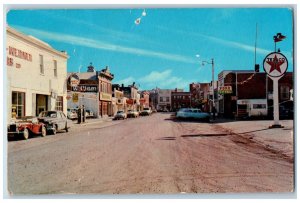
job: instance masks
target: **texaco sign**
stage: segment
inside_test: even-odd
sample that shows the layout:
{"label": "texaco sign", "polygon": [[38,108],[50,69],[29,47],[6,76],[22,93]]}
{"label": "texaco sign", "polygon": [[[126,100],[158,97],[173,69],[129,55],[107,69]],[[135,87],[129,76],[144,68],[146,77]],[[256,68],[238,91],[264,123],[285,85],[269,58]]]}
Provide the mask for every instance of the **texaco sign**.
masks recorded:
{"label": "texaco sign", "polygon": [[269,77],[274,78],[280,77],[284,75],[287,70],[288,66],[288,62],[286,57],[282,54],[277,52],[273,52],[266,56],[265,60],[264,58],[263,66],[265,71],[268,75]]}

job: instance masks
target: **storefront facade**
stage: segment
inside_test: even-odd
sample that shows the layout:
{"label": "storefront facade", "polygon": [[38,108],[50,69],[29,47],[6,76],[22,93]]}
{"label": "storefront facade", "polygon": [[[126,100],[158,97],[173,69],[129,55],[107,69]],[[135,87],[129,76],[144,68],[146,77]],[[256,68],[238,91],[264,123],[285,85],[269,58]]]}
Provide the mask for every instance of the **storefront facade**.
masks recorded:
{"label": "storefront facade", "polygon": [[105,67],[107,68],[101,70],[98,75],[99,87],[99,114],[102,118],[105,117],[112,116],[113,114],[112,95],[112,81],[114,77],[114,75],[110,73],[110,71],[108,67]]}
{"label": "storefront facade", "polygon": [[64,52],[57,51],[47,44],[35,38],[28,36],[9,27],[6,28],[6,66],[7,76],[6,81],[7,87],[7,118],[8,122],[12,118],[24,116],[37,116],[41,111],[50,110],[62,110],[66,115],[67,111],[67,104],[66,97],[67,93],[65,79],[67,76],[67,65],[68,55]]}

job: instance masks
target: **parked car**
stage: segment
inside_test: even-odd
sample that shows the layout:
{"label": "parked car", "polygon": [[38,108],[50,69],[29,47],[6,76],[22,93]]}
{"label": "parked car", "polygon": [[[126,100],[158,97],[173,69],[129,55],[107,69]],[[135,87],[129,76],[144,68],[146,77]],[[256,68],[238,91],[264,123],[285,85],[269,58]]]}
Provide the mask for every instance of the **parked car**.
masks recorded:
{"label": "parked car", "polygon": [[[279,118],[282,119],[293,119],[294,117],[294,102],[290,100],[282,102],[279,105]],[[273,118],[273,106],[271,106],[268,108],[268,112],[269,118]]]}
{"label": "parked car", "polygon": [[130,117],[137,118],[139,116],[139,112],[132,110],[128,110],[127,113],[127,117],[130,118]]}
{"label": "parked car", "polygon": [[127,114],[123,111],[118,111],[116,115],[114,116],[114,120],[115,120],[124,119],[122,120],[127,119]]}
{"label": "parked car", "polygon": [[93,111],[92,111],[88,109],[87,111],[86,109],[86,117],[94,117],[94,115]]}
{"label": "parked car", "polygon": [[203,112],[199,109],[193,108],[182,108],[177,112],[176,113],[176,118],[179,119],[189,119],[204,120],[208,122],[210,121],[210,115],[207,113]]}
{"label": "parked car", "polygon": [[40,113],[38,118],[40,122],[44,123],[46,127],[46,130],[51,132],[55,135],[58,130],[64,130],[67,132],[68,132],[69,126],[68,120],[64,113],[61,111],[44,111]]}
{"label": "parked car", "polygon": [[145,108],[141,111],[140,115],[143,116],[147,116],[151,115],[152,111],[151,112],[151,108]]}
{"label": "parked car", "polygon": [[67,118],[72,120],[73,119],[74,119],[78,118],[77,111],[76,109],[67,109]]}
{"label": "parked car", "polygon": [[19,137],[21,134],[21,138],[25,139],[26,140],[33,134],[38,135],[42,135],[40,136],[45,137],[47,133],[46,130],[46,128],[44,124],[38,121],[37,117],[29,116],[24,116],[26,117],[22,117],[15,119],[17,120],[12,120],[12,121],[8,126],[7,133],[8,131],[8,137]]}

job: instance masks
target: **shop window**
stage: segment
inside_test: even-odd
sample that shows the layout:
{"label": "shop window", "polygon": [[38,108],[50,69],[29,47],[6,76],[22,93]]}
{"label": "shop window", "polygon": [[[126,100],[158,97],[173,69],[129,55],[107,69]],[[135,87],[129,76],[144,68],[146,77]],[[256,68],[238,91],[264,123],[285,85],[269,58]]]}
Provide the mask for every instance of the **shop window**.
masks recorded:
{"label": "shop window", "polygon": [[12,116],[13,118],[18,117],[26,116],[25,115],[25,93],[21,92],[17,92],[13,91],[12,94]]}
{"label": "shop window", "polygon": [[58,61],[54,60],[54,76],[57,77],[57,62]]}
{"label": "shop window", "polygon": [[43,55],[39,55],[40,71],[40,74],[44,74],[44,68]]}
{"label": "shop window", "polygon": [[59,111],[63,111],[63,97],[62,96],[58,96],[56,100],[56,103],[55,110]]}

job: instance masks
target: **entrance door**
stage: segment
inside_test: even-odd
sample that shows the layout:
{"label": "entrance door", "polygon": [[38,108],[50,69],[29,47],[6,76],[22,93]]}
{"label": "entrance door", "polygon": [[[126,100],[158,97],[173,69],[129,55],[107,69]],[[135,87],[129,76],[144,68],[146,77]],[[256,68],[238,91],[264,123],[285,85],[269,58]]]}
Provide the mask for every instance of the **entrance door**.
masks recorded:
{"label": "entrance door", "polygon": [[42,111],[46,111],[48,109],[47,106],[48,96],[46,95],[41,95],[37,94],[36,97],[36,116],[38,116]]}

